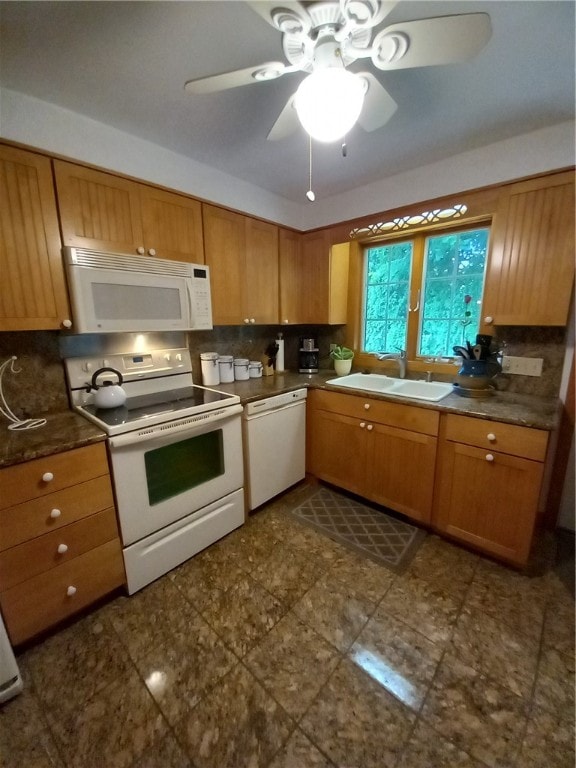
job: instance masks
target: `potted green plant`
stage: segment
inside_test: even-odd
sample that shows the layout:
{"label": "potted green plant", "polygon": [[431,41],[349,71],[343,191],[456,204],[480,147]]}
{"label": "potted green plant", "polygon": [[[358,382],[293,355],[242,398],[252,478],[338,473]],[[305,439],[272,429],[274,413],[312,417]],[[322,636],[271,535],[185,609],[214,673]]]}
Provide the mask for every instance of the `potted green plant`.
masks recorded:
{"label": "potted green plant", "polygon": [[330,356],[334,363],[334,367],[337,375],[342,376],[350,373],[354,356],[353,350],[344,346],[336,345],[330,352]]}

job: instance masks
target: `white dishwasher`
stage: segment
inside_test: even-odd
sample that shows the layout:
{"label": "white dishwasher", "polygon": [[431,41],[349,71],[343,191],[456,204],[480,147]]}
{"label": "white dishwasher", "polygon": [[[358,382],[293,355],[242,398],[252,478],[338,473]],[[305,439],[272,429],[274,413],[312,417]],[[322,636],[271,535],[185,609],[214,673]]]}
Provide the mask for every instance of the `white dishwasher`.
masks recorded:
{"label": "white dishwasher", "polygon": [[244,417],[245,457],[248,503],[249,511],[254,509],[305,477],[306,389],[299,389],[246,404],[244,408]]}

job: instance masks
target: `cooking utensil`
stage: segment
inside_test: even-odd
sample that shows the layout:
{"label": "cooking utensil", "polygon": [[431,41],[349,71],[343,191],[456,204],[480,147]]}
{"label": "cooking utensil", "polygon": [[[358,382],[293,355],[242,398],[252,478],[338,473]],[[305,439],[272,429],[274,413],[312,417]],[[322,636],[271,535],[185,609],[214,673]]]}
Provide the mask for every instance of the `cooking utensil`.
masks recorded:
{"label": "cooking utensil", "polygon": [[484,355],[484,349],[481,345],[477,344],[473,347],[473,353],[475,360],[479,360],[483,359]]}
{"label": "cooking utensil", "polygon": [[[126,402],[127,396],[125,391],[122,387],[123,379],[122,375],[118,370],[109,367],[105,367],[95,371],[91,379],[91,383],[87,385],[87,392],[95,391],[94,403],[98,409],[104,409],[115,408],[121,406]],[[98,376],[106,372],[109,372],[115,375],[118,380],[117,384],[110,380],[104,380],[100,386],[97,382]]]}
{"label": "cooking utensil", "polygon": [[453,350],[455,354],[455,355],[459,355],[465,359],[470,359],[470,356],[467,349],[465,347],[461,346],[453,346]]}

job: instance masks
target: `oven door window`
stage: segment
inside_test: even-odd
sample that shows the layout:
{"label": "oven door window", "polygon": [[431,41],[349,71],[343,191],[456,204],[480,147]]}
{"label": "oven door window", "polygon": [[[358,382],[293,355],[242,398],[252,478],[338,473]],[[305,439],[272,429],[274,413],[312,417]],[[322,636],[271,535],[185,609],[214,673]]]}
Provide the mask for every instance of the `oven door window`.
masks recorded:
{"label": "oven door window", "polygon": [[220,429],[168,444],[145,453],[145,465],[149,502],[151,506],[188,491],[223,474],[225,469],[224,464],[223,434]]}

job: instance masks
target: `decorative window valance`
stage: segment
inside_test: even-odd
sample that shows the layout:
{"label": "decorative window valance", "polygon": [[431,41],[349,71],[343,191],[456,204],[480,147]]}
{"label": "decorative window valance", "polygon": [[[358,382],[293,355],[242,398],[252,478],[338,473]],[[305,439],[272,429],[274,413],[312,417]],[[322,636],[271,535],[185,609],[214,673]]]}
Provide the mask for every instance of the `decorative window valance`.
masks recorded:
{"label": "decorative window valance", "polygon": [[371,237],[392,232],[404,230],[413,227],[440,222],[446,220],[460,218],[467,212],[467,206],[463,204],[456,204],[449,208],[426,211],[419,214],[402,216],[387,222],[382,222],[366,225],[362,227],[354,228],[349,235],[351,239],[357,239],[363,237]]}

